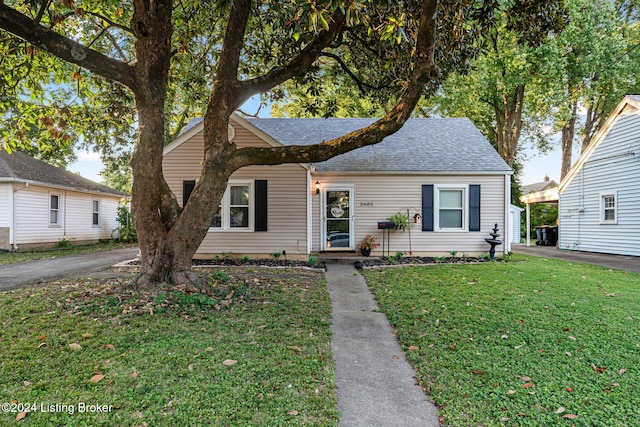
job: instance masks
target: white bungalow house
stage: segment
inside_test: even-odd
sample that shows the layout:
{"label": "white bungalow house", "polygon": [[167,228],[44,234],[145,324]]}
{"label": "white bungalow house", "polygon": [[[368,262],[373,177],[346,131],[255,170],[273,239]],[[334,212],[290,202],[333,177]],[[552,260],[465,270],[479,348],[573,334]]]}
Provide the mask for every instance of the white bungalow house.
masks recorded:
{"label": "white bungalow house", "polygon": [[559,187],[559,237],[558,248],[563,249],[640,256],[640,95],[627,95],[622,100],[561,183]]}
{"label": "white bungalow house", "polygon": [[[382,244],[384,230],[378,228],[378,223],[397,213],[409,214],[412,224],[410,231],[390,231],[386,249],[392,254],[399,251],[416,255],[442,255],[454,251],[471,255],[488,252],[490,246],[484,241],[497,223],[505,243],[499,250],[510,251],[510,238],[506,234],[509,212],[511,170],[488,142],[468,119],[410,119],[400,131],[376,145],[361,148],[317,164],[287,164],[276,166],[253,166],[242,168],[233,174],[220,207],[212,216],[213,220],[208,233],[198,250],[197,256],[206,257],[221,253],[256,256],[263,256],[276,252],[285,252],[287,256],[303,258],[312,253],[338,251],[356,251],[365,235],[375,235]],[[332,139],[372,123],[373,119],[334,119],[244,118],[232,115],[229,135],[237,146],[307,145]],[[203,124],[196,120],[174,141],[165,148],[163,166],[165,178],[180,201],[185,204],[200,174],[203,155]],[[373,251],[381,254],[382,246]]]}
{"label": "white bungalow house", "polygon": [[48,164],[20,152],[8,153],[0,148],[0,250],[14,250],[38,247],[52,246],[64,239],[73,244],[95,242],[112,237],[113,230],[117,228],[116,216],[119,203],[125,194],[72,173]]}

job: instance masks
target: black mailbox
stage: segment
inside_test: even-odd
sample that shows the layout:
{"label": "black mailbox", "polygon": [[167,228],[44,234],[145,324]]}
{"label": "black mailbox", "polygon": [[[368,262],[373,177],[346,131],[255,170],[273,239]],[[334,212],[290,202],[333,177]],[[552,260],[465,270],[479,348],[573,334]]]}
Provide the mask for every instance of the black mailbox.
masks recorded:
{"label": "black mailbox", "polygon": [[378,229],[391,229],[395,228],[395,223],[392,221],[379,221],[378,224]]}

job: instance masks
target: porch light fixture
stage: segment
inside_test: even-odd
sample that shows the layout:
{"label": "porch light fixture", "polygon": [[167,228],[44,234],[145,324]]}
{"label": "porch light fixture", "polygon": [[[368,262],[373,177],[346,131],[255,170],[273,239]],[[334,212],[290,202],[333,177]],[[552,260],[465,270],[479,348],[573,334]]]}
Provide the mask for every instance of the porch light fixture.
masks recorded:
{"label": "porch light fixture", "polygon": [[315,186],[315,194],[319,194],[320,192],[320,185],[319,181],[316,181]]}

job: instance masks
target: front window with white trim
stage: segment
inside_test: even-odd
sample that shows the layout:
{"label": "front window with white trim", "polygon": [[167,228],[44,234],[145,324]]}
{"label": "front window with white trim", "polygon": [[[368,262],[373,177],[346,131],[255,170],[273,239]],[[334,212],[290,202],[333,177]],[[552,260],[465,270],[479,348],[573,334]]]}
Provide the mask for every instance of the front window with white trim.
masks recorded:
{"label": "front window with white trim", "polygon": [[253,182],[230,182],[219,206],[214,216],[211,228],[215,229],[230,230],[251,230],[253,211]]}
{"label": "front window with white trim", "polygon": [[603,224],[617,224],[617,209],[618,203],[617,196],[617,192],[613,191],[611,192],[606,192],[600,193],[600,222]]}
{"label": "front window with white trim", "polygon": [[435,216],[434,221],[438,230],[449,231],[465,231],[467,228],[467,200],[467,189],[463,186],[441,186],[435,186],[435,207],[434,212]]}

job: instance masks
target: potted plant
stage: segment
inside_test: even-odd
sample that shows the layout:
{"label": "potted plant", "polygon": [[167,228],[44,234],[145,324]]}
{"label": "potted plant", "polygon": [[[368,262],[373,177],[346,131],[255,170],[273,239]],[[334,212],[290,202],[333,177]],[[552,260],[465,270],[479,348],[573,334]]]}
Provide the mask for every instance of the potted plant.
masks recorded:
{"label": "potted plant", "polygon": [[359,246],[361,252],[363,256],[369,256],[371,252],[372,249],[377,247],[380,246],[376,241],[376,237],[371,235],[366,235],[360,243]]}
{"label": "potted plant", "polygon": [[410,226],[409,216],[403,213],[397,213],[392,216],[388,218],[387,219],[395,224],[395,229],[398,229],[404,231],[409,230]]}

